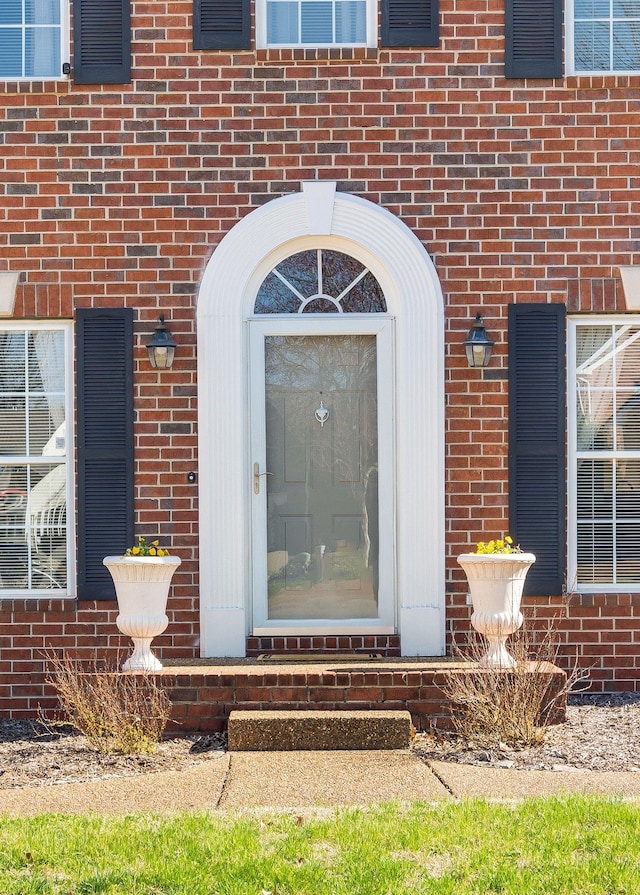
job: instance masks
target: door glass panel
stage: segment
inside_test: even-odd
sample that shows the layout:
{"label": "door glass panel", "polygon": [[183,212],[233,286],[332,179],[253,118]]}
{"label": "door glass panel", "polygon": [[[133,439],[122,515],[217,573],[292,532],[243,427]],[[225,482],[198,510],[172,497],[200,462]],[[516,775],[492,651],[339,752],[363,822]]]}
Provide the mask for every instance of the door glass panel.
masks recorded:
{"label": "door glass panel", "polygon": [[267,559],[269,619],[378,618],[378,500],[377,355],[375,335],[342,335],[338,336],[266,336],[265,345],[267,479]]}

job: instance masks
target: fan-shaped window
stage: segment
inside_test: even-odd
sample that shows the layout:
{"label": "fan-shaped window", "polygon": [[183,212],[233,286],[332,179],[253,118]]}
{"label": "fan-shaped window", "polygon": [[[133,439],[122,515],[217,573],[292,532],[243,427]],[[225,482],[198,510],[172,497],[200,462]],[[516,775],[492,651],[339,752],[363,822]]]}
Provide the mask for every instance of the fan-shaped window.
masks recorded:
{"label": "fan-shaped window", "polygon": [[350,313],[386,313],[387,309],[382,289],[374,276],[362,263],[351,257],[335,251],[319,249],[296,253],[278,264],[265,279],[259,289],[254,308],[255,314]]}

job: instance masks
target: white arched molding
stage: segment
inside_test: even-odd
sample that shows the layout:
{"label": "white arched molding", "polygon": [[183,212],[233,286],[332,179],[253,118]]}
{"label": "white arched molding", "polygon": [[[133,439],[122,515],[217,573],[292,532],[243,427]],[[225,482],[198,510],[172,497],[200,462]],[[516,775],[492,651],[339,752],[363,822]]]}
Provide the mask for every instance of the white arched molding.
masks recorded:
{"label": "white arched molding", "polygon": [[369,268],[384,290],[389,313],[395,318],[395,355],[396,557],[397,619],[403,655],[443,655],[445,650],[444,539],[444,327],[442,294],[436,271],[423,245],[399,218],[367,200],[336,191],[334,182],[306,182],[301,193],[273,200],[244,217],[220,242],[206,268],[198,295],[198,373],[201,656],[243,656],[251,617],[250,594],[250,507],[251,467],[248,451],[248,371],[246,327],[260,283],[276,263],[295,252],[312,247],[332,248],[354,256]]}

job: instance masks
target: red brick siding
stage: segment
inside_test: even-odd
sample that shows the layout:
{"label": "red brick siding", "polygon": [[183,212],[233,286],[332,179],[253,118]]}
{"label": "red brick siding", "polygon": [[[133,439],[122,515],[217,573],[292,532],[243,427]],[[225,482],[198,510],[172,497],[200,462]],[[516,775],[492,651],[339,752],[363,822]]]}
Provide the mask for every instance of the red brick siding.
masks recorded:
{"label": "red brick siding", "polygon": [[[76,307],[129,305],[136,310],[136,508],[139,532],[158,531],[183,558],[170,602],[171,625],[157,643],[163,656],[198,654],[197,485],[187,484],[186,473],[197,468],[195,308],[198,285],[209,256],[224,234],[251,209],[314,178],[338,180],[339,188],[383,205],[411,227],[431,254],[442,283],[446,308],[446,489],[449,620],[463,631],[470,612],[464,603],[465,583],[453,557],[486,532],[504,532],[507,522],[507,382],[468,370],[460,343],[479,309],[496,346],[490,376],[505,374],[507,304],[516,301],[566,301],[570,311],[624,310],[618,267],[637,261],[640,244],[638,185],[640,77],[608,76],[524,81],[503,79],[504,9],[502,0],[441,1],[441,47],[423,50],[193,52],[191,41],[191,0],[160,2],[133,1],[133,84],[84,88],[69,82],[0,83],[0,268],[21,272],[15,316],[71,318]],[[36,693],[7,691],[7,687],[38,687],[39,651],[48,644],[114,655],[120,642],[113,623],[114,607],[4,600],[0,613],[0,695],[15,712],[32,708]],[[638,688],[638,597],[572,598],[562,629],[568,646],[597,661],[596,682],[603,687]],[[179,345],[174,370],[161,376],[149,369],[144,344],[162,310]],[[537,601],[539,614],[552,613],[558,605]]]}

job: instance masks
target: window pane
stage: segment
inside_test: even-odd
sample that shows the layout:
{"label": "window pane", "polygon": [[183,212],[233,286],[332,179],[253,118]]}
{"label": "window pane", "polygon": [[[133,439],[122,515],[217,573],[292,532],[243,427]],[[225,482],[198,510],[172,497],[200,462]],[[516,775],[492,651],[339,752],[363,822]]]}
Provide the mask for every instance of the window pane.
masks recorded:
{"label": "window pane", "polygon": [[23,456],[27,454],[26,441],[27,434],[26,421],[26,402],[24,397],[0,397],[0,455],[16,455]]}
{"label": "window pane", "polygon": [[609,41],[610,31],[608,23],[596,23],[576,22],[574,41],[575,68],[579,71],[605,71],[610,69],[610,54]]}
{"label": "window pane", "polygon": [[299,299],[290,288],[271,272],[261,286],[255,304],[254,310],[255,314],[278,313],[285,313],[292,314],[297,313],[300,303]]}
{"label": "window pane", "polygon": [[613,422],[612,418],[613,404],[613,393],[611,389],[599,389],[591,387],[589,382],[583,383],[578,382],[577,433],[579,450],[609,450],[613,448]]}
{"label": "window pane", "polygon": [[34,455],[60,455],[65,453],[65,442],[64,423],[57,424],[64,411],[64,396],[60,396],[32,397],[29,403],[29,454]]}
{"label": "window pane", "polygon": [[334,42],[333,33],[332,10],[332,4],[328,2],[302,2],[302,42],[313,44],[326,44]]}
{"label": "window pane", "polygon": [[577,490],[577,520],[612,519],[614,510],[613,491],[613,465],[611,460],[583,460],[578,463]]}
{"label": "window pane", "polygon": [[9,24],[17,24],[22,23],[22,0],[4,0],[0,5],[0,25]]}
{"label": "window pane", "polygon": [[349,313],[387,313],[385,297],[379,284],[371,272],[367,272],[364,277],[351,287],[342,301],[343,311]]}
{"label": "window pane", "polygon": [[59,0],[26,0],[25,5],[25,20],[26,24],[60,24],[60,7]]}
{"label": "window pane", "polygon": [[622,585],[627,584],[635,585],[640,583],[640,566],[638,562],[638,546],[637,523],[633,524],[618,524],[616,531],[616,582]]}
{"label": "window pane", "polygon": [[309,298],[318,292],[318,272],[317,253],[314,249],[293,255],[281,262],[276,269],[291,285],[293,289],[298,291],[305,298]]}
{"label": "window pane", "polygon": [[26,346],[25,333],[20,331],[0,333],[0,396],[14,394],[23,394],[25,387],[25,366]]}
{"label": "window pane", "polygon": [[31,587],[38,588],[64,587],[66,583],[66,475],[65,464],[56,466],[32,467],[28,528],[31,568]]}
{"label": "window pane", "polygon": [[308,303],[302,310],[303,313],[334,313],[339,312],[339,307],[335,302],[323,297],[315,298]]}
{"label": "window pane", "polygon": [[578,579],[580,583],[591,584],[605,584],[612,583],[614,578],[613,567],[613,524],[578,524],[578,552],[577,556],[578,568]]}
{"label": "window pane", "polygon": [[54,28],[27,28],[25,32],[25,75],[35,77],[46,77],[58,74],[60,70],[60,59],[59,30]]}
{"label": "window pane", "polygon": [[28,493],[27,468],[23,466],[0,466],[0,587],[26,587],[27,563],[26,513]]}
{"label": "window pane", "polygon": [[40,330],[30,334],[28,343],[29,359],[29,387],[30,391],[64,392],[65,382],[65,349],[64,334],[61,330],[53,331]]}
{"label": "window pane", "polygon": [[640,21],[636,22],[624,21],[626,22],[614,23],[613,30],[613,69],[618,70],[625,70],[640,69]]}
{"label": "window pane", "polygon": [[616,514],[618,519],[623,518],[627,521],[631,519],[640,520],[640,460],[621,460],[617,462],[616,477]]}
{"label": "window pane", "polygon": [[22,33],[21,29],[7,28],[0,28],[0,77],[22,77]]}
{"label": "window pane", "polygon": [[366,41],[366,3],[362,2],[338,2],[336,5],[336,41],[339,43],[362,43]]}
{"label": "window pane", "polygon": [[609,18],[609,0],[575,0],[574,5],[575,19]]}
{"label": "window pane", "polygon": [[614,17],[640,18],[640,8],[638,4],[638,0],[614,0],[613,7],[613,11]]}
{"label": "window pane", "polygon": [[364,271],[363,265],[354,258],[345,255],[339,252],[324,250],[322,254],[322,275],[324,290],[332,295],[338,296],[350,288],[354,282]]}
{"label": "window pane", "polygon": [[298,4],[294,2],[268,2],[267,7],[267,41],[271,44],[292,44],[299,43],[298,30]]}

